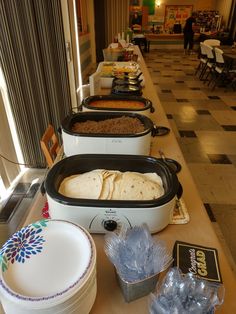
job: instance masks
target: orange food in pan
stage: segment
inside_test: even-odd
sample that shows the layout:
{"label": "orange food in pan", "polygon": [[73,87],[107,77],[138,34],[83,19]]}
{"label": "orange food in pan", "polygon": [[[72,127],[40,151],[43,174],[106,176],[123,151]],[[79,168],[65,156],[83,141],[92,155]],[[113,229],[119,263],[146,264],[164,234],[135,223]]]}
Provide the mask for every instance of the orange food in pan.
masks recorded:
{"label": "orange food in pan", "polygon": [[95,100],[90,103],[89,104],[90,107],[103,108],[122,109],[141,109],[145,108],[145,104],[143,102],[132,100]]}

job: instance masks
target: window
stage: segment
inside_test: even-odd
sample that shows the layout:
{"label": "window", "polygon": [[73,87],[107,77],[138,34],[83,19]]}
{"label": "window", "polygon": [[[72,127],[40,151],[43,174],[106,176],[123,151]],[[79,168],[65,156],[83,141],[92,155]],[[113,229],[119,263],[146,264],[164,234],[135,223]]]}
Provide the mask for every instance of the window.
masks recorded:
{"label": "window", "polygon": [[8,194],[7,190],[23,169],[23,167],[17,164],[18,160],[23,161],[22,153],[21,152],[17,134],[13,117],[11,111],[8,96],[7,89],[5,81],[1,67],[0,68],[0,116],[1,120],[0,127],[0,151],[1,155],[10,160],[14,161],[16,163],[12,163],[1,157],[0,158],[0,199],[4,199]]}

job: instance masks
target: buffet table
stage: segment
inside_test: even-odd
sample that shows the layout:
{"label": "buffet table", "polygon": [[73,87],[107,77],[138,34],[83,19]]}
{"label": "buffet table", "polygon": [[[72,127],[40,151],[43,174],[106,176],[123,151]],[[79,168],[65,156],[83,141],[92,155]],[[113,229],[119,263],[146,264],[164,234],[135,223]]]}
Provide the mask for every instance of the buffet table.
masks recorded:
{"label": "buffet table", "polygon": [[[214,247],[218,250],[220,267],[225,289],[225,299],[223,304],[217,311],[217,313],[236,313],[236,302],[235,297],[236,285],[236,281],[220,243],[215,233],[199,195],[188,168],[187,167],[173,132],[171,131],[168,135],[156,137],[154,137],[151,149],[151,155],[160,158],[159,150],[163,151],[166,157],[175,159],[182,165],[182,169],[178,175],[178,177],[183,187],[183,197],[190,216],[190,221],[186,224],[170,225],[154,236],[163,239],[167,244],[171,251],[176,240],[187,242],[204,246]],[[114,269],[104,252],[104,235],[93,234],[93,238],[96,244],[97,252],[97,283],[98,287],[96,300],[90,314],[121,314],[128,313],[143,314],[148,313],[148,297],[144,297],[130,303],[126,303],[117,282]],[[151,119],[159,126],[163,126],[170,127],[170,126],[159,100],[147,68],[140,52],[136,46],[136,52],[139,56],[138,61],[145,78],[145,86],[143,90],[143,95],[151,100],[156,110]],[[41,212],[46,200],[39,192],[24,223],[26,225],[42,218]],[[107,89],[101,93],[108,94]]]}
{"label": "buffet table", "polygon": [[[197,190],[173,132],[171,132],[167,135],[153,138],[151,153],[152,156],[160,157],[158,151],[162,150],[166,157],[175,159],[182,165],[182,169],[178,175],[180,181],[183,186],[183,197],[190,216],[190,222],[182,225],[170,225],[162,231],[155,235],[166,241],[171,251],[176,240],[217,248],[219,255],[220,268],[225,288],[225,300],[223,304],[216,313],[236,313],[236,302],[235,298],[236,280],[213,228]],[[113,267],[103,251],[103,237],[95,234],[94,238],[98,252],[98,291],[97,298],[91,313],[98,314],[104,314],[108,313],[117,314],[129,313],[142,314],[148,313],[148,297],[144,297],[129,304],[125,302],[117,283]],[[143,95],[151,100],[156,110],[151,119],[159,126],[165,126],[170,127],[169,123],[156,92],[149,73],[144,61],[142,55],[138,52],[140,66],[145,78],[145,87],[143,90]]]}

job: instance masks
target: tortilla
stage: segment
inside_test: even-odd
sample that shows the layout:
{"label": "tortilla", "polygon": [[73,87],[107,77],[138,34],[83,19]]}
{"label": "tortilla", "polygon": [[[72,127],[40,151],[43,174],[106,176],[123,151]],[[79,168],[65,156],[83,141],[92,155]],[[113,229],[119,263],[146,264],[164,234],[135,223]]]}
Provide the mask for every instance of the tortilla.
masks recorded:
{"label": "tortilla", "polygon": [[164,190],[162,186],[160,186],[158,182],[151,181],[148,177],[143,174],[134,172],[125,172],[123,175],[122,181],[120,185],[120,199],[123,200],[150,200],[159,198],[160,196],[164,194]]}
{"label": "tortilla", "polygon": [[98,199],[101,193],[103,181],[103,179],[102,175],[100,171],[91,171],[89,172],[77,175],[73,175],[64,179],[61,184],[58,192],[63,195],[68,197],[77,198],[94,199]]}
{"label": "tortilla", "polygon": [[115,173],[111,173],[108,175],[105,176],[107,177],[103,180],[103,184],[101,193],[99,199],[105,200],[107,199],[111,199],[114,188],[114,182],[116,175]]}
{"label": "tortilla", "polygon": [[115,170],[97,169],[86,173],[75,175],[65,178],[60,185],[59,192],[60,193],[67,197],[108,200],[150,200],[158,198],[164,194],[164,189],[162,183],[162,179],[155,173],[144,173],[126,171],[128,172],[122,172]]}

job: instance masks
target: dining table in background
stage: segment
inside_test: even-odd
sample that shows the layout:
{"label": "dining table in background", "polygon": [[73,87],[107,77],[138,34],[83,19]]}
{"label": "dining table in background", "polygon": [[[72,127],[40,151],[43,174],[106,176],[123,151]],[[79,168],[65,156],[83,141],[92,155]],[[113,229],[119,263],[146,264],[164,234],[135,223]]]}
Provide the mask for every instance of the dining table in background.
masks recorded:
{"label": "dining table in background", "polygon": [[226,62],[228,63],[228,68],[231,70],[236,67],[236,50],[234,53],[230,52],[232,53],[227,53],[227,52],[223,54],[225,61]]}
{"label": "dining table in background", "polygon": [[[223,51],[224,64],[224,68],[227,73],[227,71],[229,72],[233,70],[236,70],[236,47],[234,47],[227,45],[222,45],[217,47],[218,48]],[[236,71],[234,75],[234,73],[230,73],[231,81],[229,84],[229,86],[234,88],[236,73]]]}
{"label": "dining table in background", "polygon": [[231,46],[221,46],[217,48],[221,49],[223,52],[223,56],[225,60],[226,64],[227,62],[227,67],[230,69],[234,69],[232,68],[236,67],[236,47],[232,48]]}
{"label": "dining table in background", "polygon": [[231,54],[235,55],[236,53],[236,47],[234,47],[227,45],[228,46],[224,45],[222,45],[217,48],[221,49],[225,54]]}

